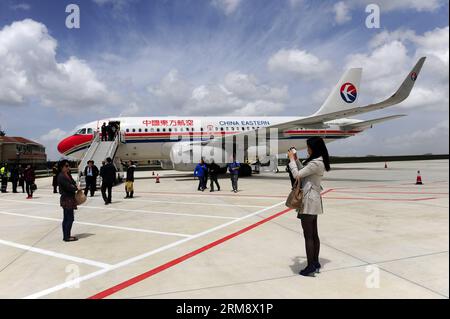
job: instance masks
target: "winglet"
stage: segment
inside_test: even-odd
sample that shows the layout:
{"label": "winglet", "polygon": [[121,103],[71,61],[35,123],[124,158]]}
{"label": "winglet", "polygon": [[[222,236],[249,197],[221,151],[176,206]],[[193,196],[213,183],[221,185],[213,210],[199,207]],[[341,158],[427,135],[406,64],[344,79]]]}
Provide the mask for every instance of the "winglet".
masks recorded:
{"label": "winglet", "polygon": [[413,88],[421,70],[426,59],[426,57],[421,57],[415,66],[404,81],[400,87],[397,91],[391,98],[396,100],[398,104],[408,98]]}

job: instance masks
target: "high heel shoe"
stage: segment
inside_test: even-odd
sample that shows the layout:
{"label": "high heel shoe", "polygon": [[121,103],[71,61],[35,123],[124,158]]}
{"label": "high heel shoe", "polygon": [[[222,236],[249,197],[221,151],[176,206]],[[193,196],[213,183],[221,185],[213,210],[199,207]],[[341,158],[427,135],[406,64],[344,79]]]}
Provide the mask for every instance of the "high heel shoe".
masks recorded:
{"label": "high heel shoe", "polygon": [[308,266],[299,273],[302,276],[314,276],[314,275],[316,271],[316,267],[313,266],[313,265],[309,265],[311,266]]}
{"label": "high heel shoe", "polygon": [[313,265],[316,269],[315,273],[316,271],[316,273],[320,273],[321,266],[322,265],[318,262],[314,263]]}

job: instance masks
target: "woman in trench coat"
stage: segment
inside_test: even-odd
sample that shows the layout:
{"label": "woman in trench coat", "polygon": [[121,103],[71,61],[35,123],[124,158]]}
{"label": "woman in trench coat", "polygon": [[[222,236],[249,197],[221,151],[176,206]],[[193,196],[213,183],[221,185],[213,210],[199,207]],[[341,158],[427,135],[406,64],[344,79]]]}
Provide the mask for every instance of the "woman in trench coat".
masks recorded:
{"label": "woman in trench coat", "polygon": [[325,172],[330,170],[330,163],[328,151],[322,138],[318,137],[314,137],[307,140],[307,149],[309,156],[302,164],[297,158],[295,150],[290,150],[288,154],[290,161],[289,168],[294,178],[300,180],[301,185],[303,192],[303,203],[302,208],[297,210],[298,215],[301,220],[305,241],[306,251],[308,264],[306,268],[301,271],[299,275],[308,276],[320,271],[321,266],[319,260],[320,242],[317,223],[318,215],[323,214],[323,208],[321,194],[321,182]]}

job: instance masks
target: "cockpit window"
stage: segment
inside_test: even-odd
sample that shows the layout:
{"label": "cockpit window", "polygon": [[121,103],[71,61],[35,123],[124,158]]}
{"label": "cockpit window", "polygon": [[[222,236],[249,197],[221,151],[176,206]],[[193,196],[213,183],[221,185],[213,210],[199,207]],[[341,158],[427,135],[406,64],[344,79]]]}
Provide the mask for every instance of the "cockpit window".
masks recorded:
{"label": "cockpit window", "polygon": [[85,135],[86,133],[86,128],[84,128],[79,130],[75,133],[78,135]]}
{"label": "cockpit window", "polygon": [[94,129],[90,128],[87,130],[87,134],[93,134],[93,130]]}

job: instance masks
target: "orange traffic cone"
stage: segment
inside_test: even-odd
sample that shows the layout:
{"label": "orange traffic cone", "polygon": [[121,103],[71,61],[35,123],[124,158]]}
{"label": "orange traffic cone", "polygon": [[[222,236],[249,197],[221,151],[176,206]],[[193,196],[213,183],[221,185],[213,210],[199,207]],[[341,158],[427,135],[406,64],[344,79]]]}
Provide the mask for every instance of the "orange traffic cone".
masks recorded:
{"label": "orange traffic cone", "polygon": [[159,173],[156,177],[156,183],[160,183],[160,180]]}
{"label": "orange traffic cone", "polygon": [[418,174],[416,180],[416,185],[423,185],[423,184],[420,171],[418,171],[417,174]]}

